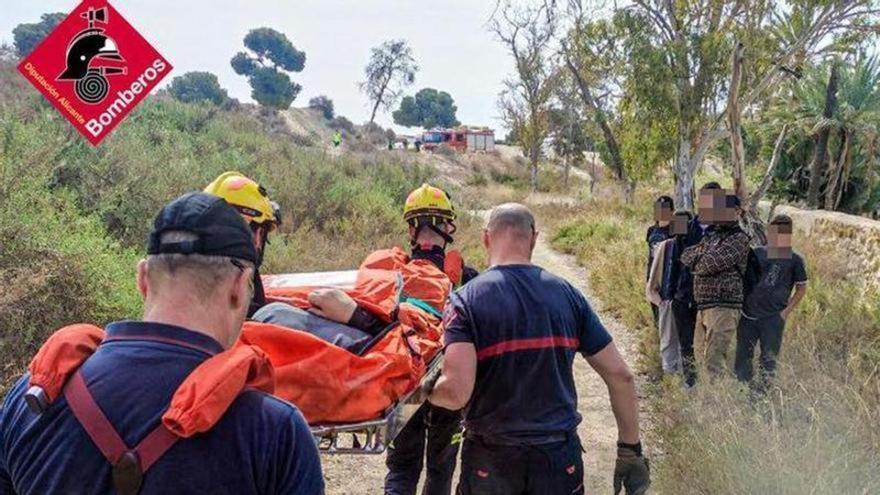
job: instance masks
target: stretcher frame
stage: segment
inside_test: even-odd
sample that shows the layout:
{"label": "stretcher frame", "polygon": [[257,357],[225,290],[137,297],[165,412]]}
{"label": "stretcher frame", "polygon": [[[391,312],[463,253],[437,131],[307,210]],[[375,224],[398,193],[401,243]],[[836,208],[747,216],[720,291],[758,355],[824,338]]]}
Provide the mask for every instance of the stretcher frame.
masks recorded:
{"label": "stretcher frame", "polygon": [[311,425],[311,431],[321,453],[330,455],[341,454],[378,455],[384,453],[389,445],[396,437],[426,400],[432,384],[439,376],[442,367],[443,357],[442,353],[438,353],[428,366],[425,374],[417,387],[388,408],[381,418],[355,423],[332,423]]}

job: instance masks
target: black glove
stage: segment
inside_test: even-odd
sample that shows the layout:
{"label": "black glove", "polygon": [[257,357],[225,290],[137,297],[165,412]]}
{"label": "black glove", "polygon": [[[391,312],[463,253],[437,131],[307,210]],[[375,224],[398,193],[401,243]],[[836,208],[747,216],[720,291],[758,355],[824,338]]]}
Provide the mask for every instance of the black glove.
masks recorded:
{"label": "black glove", "polygon": [[618,444],[618,456],[615,467],[614,478],[614,494],[617,495],[621,493],[621,489],[625,488],[626,495],[644,495],[650,485],[650,472],[648,459],[642,456],[640,443],[635,446]]}

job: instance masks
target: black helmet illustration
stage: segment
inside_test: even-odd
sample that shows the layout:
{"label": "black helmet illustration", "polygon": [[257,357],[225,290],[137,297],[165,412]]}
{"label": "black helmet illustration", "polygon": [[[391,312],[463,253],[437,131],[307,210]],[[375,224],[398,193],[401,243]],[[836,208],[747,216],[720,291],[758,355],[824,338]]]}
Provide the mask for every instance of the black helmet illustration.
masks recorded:
{"label": "black helmet illustration", "polygon": [[109,91],[109,84],[105,76],[126,73],[126,68],[96,65],[92,63],[104,60],[124,61],[114,40],[105,34],[105,30],[95,27],[96,23],[108,24],[107,8],[91,9],[80,15],[88,21],[88,28],[78,33],[68,45],[66,57],[66,68],[57,80],[75,80],[75,91],[79,99],[86,103],[96,104],[102,101],[107,95]]}

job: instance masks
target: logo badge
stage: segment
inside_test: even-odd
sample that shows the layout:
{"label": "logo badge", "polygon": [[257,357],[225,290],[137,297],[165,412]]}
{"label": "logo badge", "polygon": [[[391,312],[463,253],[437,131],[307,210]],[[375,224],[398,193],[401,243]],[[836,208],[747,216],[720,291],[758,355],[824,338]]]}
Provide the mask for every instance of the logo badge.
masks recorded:
{"label": "logo badge", "polygon": [[172,67],[106,0],[85,0],[19,64],[18,69],[58,110],[67,119],[94,145],[99,144],[146,96],[171,71]]}

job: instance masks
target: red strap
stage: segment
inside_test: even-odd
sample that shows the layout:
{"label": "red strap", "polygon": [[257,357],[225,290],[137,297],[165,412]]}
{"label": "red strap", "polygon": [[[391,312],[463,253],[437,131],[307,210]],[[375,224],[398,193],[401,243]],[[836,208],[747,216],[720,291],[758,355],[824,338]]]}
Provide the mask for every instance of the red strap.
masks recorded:
{"label": "red strap", "polygon": [[142,440],[134,450],[137,454],[139,459],[142,472],[145,472],[180,439],[162,424],[160,424]]}
{"label": "red strap", "polygon": [[70,379],[64,390],[64,394],[71,410],[77,420],[111,465],[115,465],[126,451],[132,450],[137,454],[142,474],[147,471],[162,455],[174,445],[179,438],[161,424],[153,430],[133,449],[129,449],[96,403],[85,382],[80,371],[76,371]]}
{"label": "red strap", "polygon": [[115,464],[128,449],[116,430],[109,421],[99,407],[87,387],[80,371],[73,374],[64,390],[64,394],[70,408],[76,418],[88,435],[110,463]]}

